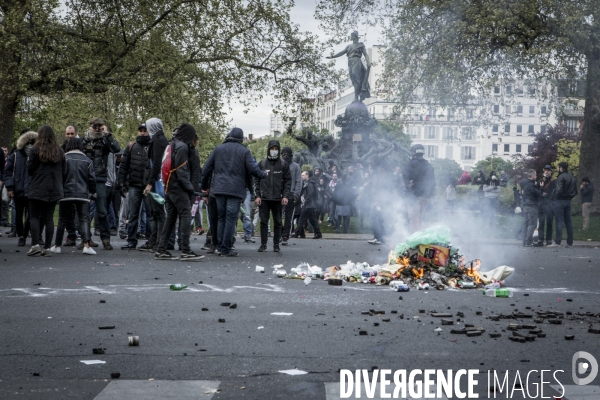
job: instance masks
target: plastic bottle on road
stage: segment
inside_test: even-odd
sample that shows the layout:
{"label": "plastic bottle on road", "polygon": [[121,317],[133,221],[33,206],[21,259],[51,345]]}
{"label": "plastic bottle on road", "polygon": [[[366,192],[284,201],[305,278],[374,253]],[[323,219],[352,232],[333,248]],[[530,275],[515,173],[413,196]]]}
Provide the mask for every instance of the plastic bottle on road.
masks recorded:
{"label": "plastic bottle on road", "polygon": [[178,283],[179,284],[171,284],[170,286],[170,290],[173,291],[179,291],[184,289],[188,287],[187,285]]}
{"label": "plastic bottle on road", "polygon": [[499,289],[501,286],[500,282],[496,281],[493,281],[493,282],[485,286],[485,289]]}
{"label": "plastic bottle on road", "polygon": [[486,295],[490,297],[505,297],[503,298],[513,297],[513,292],[508,289],[487,289],[483,291],[484,295]]}

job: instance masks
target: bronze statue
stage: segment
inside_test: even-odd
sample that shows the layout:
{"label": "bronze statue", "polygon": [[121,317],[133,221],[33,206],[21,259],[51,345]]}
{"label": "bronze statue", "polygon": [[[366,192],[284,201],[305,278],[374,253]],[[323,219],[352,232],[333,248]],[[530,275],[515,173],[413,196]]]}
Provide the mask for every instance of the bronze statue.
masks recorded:
{"label": "bronze statue", "polygon": [[[364,43],[358,41],[359,37],[357,31],[353,31],[351,35],[352,43],[348,45],[345,49],[334,55],[325,58],[331,59],[339,57],[345,54],[348,58],[348,66],[350,78],[355,92],[355,101],[362,101],[366,98],[370,98],[370,89],[368,80],[371,64]],[[367,66],[365,67],[361,58],[364,55]]]}

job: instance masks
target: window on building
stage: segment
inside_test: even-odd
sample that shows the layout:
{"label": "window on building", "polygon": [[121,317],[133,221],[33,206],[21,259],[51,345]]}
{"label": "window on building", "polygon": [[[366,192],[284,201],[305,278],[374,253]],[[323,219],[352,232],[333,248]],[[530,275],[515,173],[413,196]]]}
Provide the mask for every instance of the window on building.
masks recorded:
{"label": "window on building", "polygon": [[431,127],[431,126],[426,128],[427,130],[427,139],[436,139],[436,127]]}
{"label": "window on building", "polygon": [[469,120],[474,118],[474,110],[472,109],[467,109],[466,112],[466,118],[469,119]]}
{"label": "window on building", "polygon": [[522,105],[518,105],[517,108],[517,115],[520,115],[518,116],[522,115],[523,111],[523,107]]}
{"label": "window on building", "polygon": [[496,143],[492,144],[492,151],[493,153],[497,153],[498,151],[498,145],[499,144]]}
{"label": "window on building", "polygon": [[531,153],[533,150],[533,145],[529,144],[531,145],[528,145],[528,153]]}
{"label": "window on building", "polygon": [[499,114],[500,110],[499,108],[501,107],[498,105],[494,105],[493,108],[493,113],[495,114]]}
{"label": "window on building", "polygon": [[540,128],[540,133],[545,134],[546,132],[547,127],[546,125],[542,125]]}
{"label": "window on building", "polygon": [[530,116],[533,116],[535,113],[535,106],[529,106],[529,112]]}
{"label": "window on building", "polygon": [[432,145],[427,145],[426,148],[426,157],[432,159],[433,159],[437,158],[438,152],[438,146]]}
{"label": "window on building", "polygon": [[467,127],[462,129],[462,139],[470,141],[475,139],[475,132],[473,128],[471,127]]}
{"label": "window on building", "polygon": [[506,133],[510,133],[510,124],[505,124],[505,127],[504,132]]}
{"label": "window on building", "polygon": [[534,96],[535,98],[536,93],[536,89],[533,87],[529,87],[529,97],[533,98]]}
{"label": "window on building", "polygon": [[451,108],[449,108],[448,111],[448,121],[453,121],[455,118],[455,110]]}
{"label": "window on building", "polygon": [[541,108],[540,112],[542,116],[546,116],[547,114],[547,107],[545,106],[541,106]]}
{"label": "window on building", "polygon": [[505,91],[507,95],[511,95],[512,93],[512,86],[510,85],[506,85],[505,90]]}
{"label": "window on building", "polygon": [[505,106],[505,115],[511,115],[511,107],[512,106],[509,105]]}
{"label": "window on building", "polygon": [[500,88],[499,86],[495,86],[494,89],[494,94],[499,95],[500,93]]}
{"label": "window on building", "polygon": [[516,147],[516,153],[521,153],[521,149],[522,145],[521,144],[517,144]]}
{"label": "window on building", "polygon": [[435,118],[435,109],[434,107],[430,107],[428,111],[428,116],[430,119]]}
{"label": "window on building", "polygon": [[472,146],[464,146],[462,147],[461,148],[461,159],[464,160],[471,160],[475,159],[475,154],[476,148]]}
{"label": "window on building", "polygon": [[576,132],[578,129],[578,121],[576,120],[566,120],[565,122],[566,128],[568,132]]}
{"label": "window on building", "polygon": [[504,153],[507,154],[510,152],[510,144],[504,144]]}
{"label": "window on building", "polygon": [[499,132],[499,128],[498,124],[494,124],[493,126],[492,124],[492,132],[497,134]]}
{"label": "window on building", "polygon": [[534,134],[534,125],[529,125],[528,128],[528,134]]}
{"label": "window on building", "polygon": [[453,159],[453,146],[447,146],[446,149],[446,159]]}
{"label": "window on building", "polygon": [[516,129],[517,134],[522,134],[522,125],[518,125],[517,124]]}
{"label": "window on building", "polygon": [[419,139],[420,129],[419,127],[413,127],[409,128],[409,135],[411,138],[412,139]]}

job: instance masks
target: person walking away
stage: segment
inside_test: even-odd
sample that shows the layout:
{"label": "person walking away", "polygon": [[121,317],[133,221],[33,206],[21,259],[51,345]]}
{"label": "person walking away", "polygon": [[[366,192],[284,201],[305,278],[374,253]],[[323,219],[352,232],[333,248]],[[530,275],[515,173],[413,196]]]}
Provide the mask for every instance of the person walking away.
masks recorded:
{"label": "person walking away", "polygon": [[261,239],[261,244],[258,251],[263,252],[267,251],[268,233],[268,227],[270,220],[270,215],[272,215],[274,223],[273,248],[274,252],[279,252],[282,226],[281,220],[282,212],[282,206],[286,206],[290,195],[291,181],[291,176],[290,169],[286,161],[280,157],[280,143],[276,140],[271,140],[268,145],[267,154],[266,158],[259,162],[258,167],[267,174],[265,179],[254,178],[254,188],[256,197],[255,201],[259,208]]}
{"label": "person walking away", "polygon": [[327,186],[325,182],[325,178],[320,178],[317,183],[317,188],[318,196],[316,212],[316,217],[319,223],[322,224],[325,216],[326,210],[327,204],[326,206],[327,201],[325,195],[327,190]]}
{"label": "person walking away", "polygon": [[[58,226],[56,234],[55,245],[51,248],[51,252],[61,254],[61,245],[64,233],[68,220],[76,214],[80,220],[74,224],[81,227],[81,240],[84,245],[83,254],[90,255],[95,255],[96,253],[90,245],[91,234],[89,220],[89,206],[91,195],[96,192],[96,179],[94,173],[94,167],[93,163],[84,153],[83,141],[80,138],[74,137],[67,140],[65,144],[65,158],[66,172],[63,183],[64,197],[59,203],[59,217]],[[73,208],[77,210],[73,214]]]}
{"label": "person walking away", "polygon": [[456,190],[457,182],[453,179],[455,178],[450,178],[447,186],[445,190],[446,190],[446,200],[448,208],[451,214],[453,212],[455,208],[456,196]]}
{"label": "person walking away", "polygon": [[316,203],[318,194],[315,181],[311,179],[310,172],[312,171],[303,171],[301,175],[302,183],[301,199],[302,203],[302,209],[296,231],[292,237],[305,237],[304,228],[304,223],[307,221],[314,227],[314,235],[313,239],[321,239],[322,236],[319,225],[316,219],[315,214]]}
{"label": "person walking away", "polygon": [[302,188],[301,167],[297,163],[293,161],[293,150],[289,147],[284,147],[282,150],[282,157],[286,162],[288,164],[291,176],[291,184],[288,199],[288,203],[284,207],[284,224],[282,230],[282,245],[287,245],[292,229],[294,214],[294,209],[300,198]]}
{"label": "person walking away", "polygon": [[[67,236],[63,245],[66,246],[76,246],[77,234],[77,230],[80,229],[75,223],[79,218],[75,211],[75,207],[72,207],[70,218],[67,218],[67,223],[66,228],[67,232]],[[66,144],[68,140],[72,138],[79,137],[74,126],[71,125],[66,127],[64,136],[65,140],[61,147],[66,154]]]}
{"label": "person walking away", "polygon": [[403,175],[405,187],[407,188],[408,204],[408,214],[411,232],[419,231],[422,227],[423,218],[431,197],[433,196],[435,188],[435,176],[433,168],[428,161],[424,159],[424,146],[420,144],[414,144],[411,148],[412,159],[408,162]]}
{"label": "person walking away", "polygon": [[191,125],[185,123],[179,126],[176,138],[171,143],[171,168],[168,179],[165,183],[165,196],[166,220],[162,230],[158,247],[158,251],[155,255],[155,259],[165,259],[169,260],[178,259],[166,250],[168,240],[178,220],[180,221],[181,233],[181,260],[199,260],[205,257],[193,252],[190,248],[191,223],[192,219],[191,210],[191,205],[196,195],[194,187],[191,180],[198,171],[191,171],[195,163],[192,159],[194,155],[193,143],[196,137],[196,129]]}
{"label": "person walking away", "polygon": [[[66,168],[64,152],[57,142],[55,134],[50,126],[42,126],[39,130],[36,142],[30,151],[27,162],[27,170],[31,178],[28,194],[31,226],[32,246],[26,255],[31,256],[40,254],[44,256],[51,256],[51,249],[54,230],[54,212],[57,201],[63,198],[63,179],[66,173]],[[42,223],[45,228],[45,241],[42,248],[40,244],[40,235],[42,228]]]}
{"label": "person walking away", "polygon": [[471,176],[469,174],[466,170],[463,170],[463,172],[461,176],[458,180],[458,185],[468,185],[472,180]]}
{"label": "person walking away", "polygon": [[96,214],[98,220],[100,231],[100,236],[105,250],[112,250],[113,248],[110,242],[109,213],[108,205],[112,192],[112,184],[109,179],[109,174],[113,180],[114,171],[109,171],[110,167],[109,162],[109,154],[119,153],[120,149],[119,145],[110,132],[104,132],[105,123],[101,118],[95,117],[90,120],[90,127],[86,133],[84,140],[85,155],[91,159],[94,165],[94,170],[96,181],[96,196],[95,200]]}
{"label": "person walking away", "polygon": [[212,175],[212,191],[215,195],[218,216],[217,239],[217,248],[222,256],[231,257],[239,256],[237,252],[232,250],[232,239],[235,233],[241,201],[245,198],[246,190],[246,177],[248,173],[256,178],[263,179],[267,176],[265,172],[261,170],[253,159],[250,150],[243,146],[243,131],[239,128],[233,128],[226,137],[225,142],[215,148],[204,165],[201,185],[204,197],[208,196],[209,182]]}
{"label": "person walking away", "polygon": [[498,200],[500,189],[499,181],[495,173],[492,171],[488,179],[485,184],[483,189],[484,195],[484,205],[483,226],[486,227],[488,226],[493,228],[495,224],[496,213],[498,208]]}
{"label": "person walking away", "polygon": [[582,204],[582,210],[583,224],[582,231],[588,231],[589,227],[589,222],[590,214],[592,206],[593,199],[594,187],[592,183],[588,177],[582,178],[582,183],[580,187],[581,200]]}
{"label": "person walking away", "polygon": [[336,222],[335,211],[336,205],[332,198],[334,192],[339,179],[337,172],[334,172],[330,181],[328,185],[328,190],[327,194],[328,200],[328,222],[329,222],[328,226],[333,226]]}
{"label": "person walking away", "polygon": [[127,243],[120,248],[123,250],[135,250],[138,242],[137,236],[141,206],[145,196],[144,191],[150,172],[150,161],[148,152],[151,139],[149,135],[145,124],[141,124],[138,128],[136,140],[126,147],[120,163],[118,179],[118,186],[122,197],[127,199],[128,206],[127,227]]}
{"label": "person walking away", "polygon": [[572,200],[577,194],[577,184],[575,179],[568,171],[568,164],[562,161],[559,165],[559,174],[556,181],[556,186],[553,193],[554,207],[556,222],[556,237],[555,242],[547,247],[557,247],[561,246],[563,226],[566,226],[567,234],[567,243],[565,247],[571,247],[573,244],[573,229],[571,215]]}
{"label": "person walking away", "polygon": [[538,214],[538,242],[536,246],[540,247],[544,246],[544,240],[547,245],[552,245],[554,213],[554,202],[551,197],[556,185],[556,181],[552,177],[552,167],[549,165],[545,165],[542,179],[540,183],[540,189],[542,192],[540,199]]}
{"label": "person walking away", "polygon": [[541,192],[536,181],[537,174],[534,169],[527,172],[527,178],[522,180],[520,184],[522,195],[521,199],[523,211],[523,214],[525,221],[523,229],[523,240],[522,242],[524,247],[533,247],[533,236],[536,226],[537,228],[538,214],[538,210],[539,200],[541,196]]}
{"label": "person walking away", "polygon": [[8,157],[4,171],[3,178],[4,183],[7,189],[8,195],[13,200],[15,208],[16,214],[15,228],[19,247],[25,246],[30,229],[30,222],[29,203],[28,198],[31,181],[31,177],[27,170],[27,158],[38,136],[37,132],[30,131],[21,135],[17,141],[16,151]]}
{"label": "person walking away", "polygon": [[351,206],[358,195],[358,192],[350,185],[351,178],[345,174],[338,182],[332,195],[332,200],[335,205],[335,214],[336,222],[335,229],[336,233],[342,233],[347,234],[349,229],[351,214]]}

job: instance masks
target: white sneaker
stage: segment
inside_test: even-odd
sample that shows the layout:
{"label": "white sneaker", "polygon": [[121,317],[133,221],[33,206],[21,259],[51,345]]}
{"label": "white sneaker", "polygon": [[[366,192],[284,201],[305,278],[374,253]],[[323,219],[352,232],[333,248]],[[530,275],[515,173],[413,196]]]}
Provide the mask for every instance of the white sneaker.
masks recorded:
{"label": "white sneaker", "polygon": [[378,240],[376,239],[370,239],[372,240],[368,240],[367,243],[372,244],[376,244],[374,243]]}
{"label": "white sneaker", "polygon": [[545,246],[548,248],[557,248],[562,247],[561,245],[556,243],[552,243],[552,244]]}
{"label": "white sneaker", "polygon": [[83,254],[91,255],[95,255],[97,254],[93,248],[91,247],[84,247],[83,252]]}
{"label": "white sneaker", "polygon": [[60,247],[52,246],[50,250],[52,252],[50,253],[61,254],[61,249]]}

